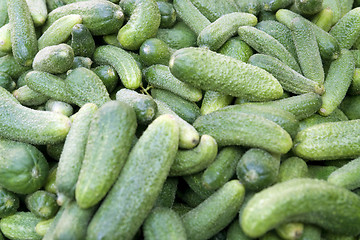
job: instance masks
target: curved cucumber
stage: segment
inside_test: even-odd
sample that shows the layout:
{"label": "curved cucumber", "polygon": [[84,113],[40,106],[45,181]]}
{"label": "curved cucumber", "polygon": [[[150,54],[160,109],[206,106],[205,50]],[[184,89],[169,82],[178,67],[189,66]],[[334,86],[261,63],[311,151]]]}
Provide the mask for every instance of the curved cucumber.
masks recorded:
{"label": "curved cucumber", "polygon": [[13,92],[13,94],[15,97],[22,105],[27,106],[37,106],[46,103],[49,99],[49,97],[33,90],[26,85],[23,86],[17,89]]}
{"label": "curved cucumber", "polygon": [[360,187],[360,179],[358,174],[356,173],[359,171],[360,165],[360,158],[356,158],[333,172],[328,176],[327,181],[335,185],[346,188],[346,189],[353,190]]}
{"label": "curved cucumber", "polygon": [[[241,225],[245,233],[253,238],[260,237],[268,231],[282,223],[292,221],[301,221],[307,223],[312,223],[332,232],[344,234],[355,235],[360,234],[360,198],[354,193],[321,180],[307,179],[293,179],[282,183],[279,183],[262,191],[249,200],[241,216]],[[263,217],[259,218],[260,214]]]}
{"label": "curved cucumber", "polygon": [[301,121],[300,120],[298,132],[308,127],[310,127],[314,125],[323,123],[328,122],[335,122],[351,120],[353,119],[349,119],[341,110],[337,108],[328,116],[322,116],[318,114],[314,114],[311,116]]}

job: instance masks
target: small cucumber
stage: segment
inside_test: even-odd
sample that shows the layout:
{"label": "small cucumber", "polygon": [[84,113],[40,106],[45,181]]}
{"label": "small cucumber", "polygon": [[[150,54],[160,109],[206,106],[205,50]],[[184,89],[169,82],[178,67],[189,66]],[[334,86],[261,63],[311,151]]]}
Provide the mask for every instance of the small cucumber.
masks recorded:
{"label": "small cucumber", "polygon": [[298,239],[302,236],[304,228],[304,225],[301,223],[296,223],[290,222],[292,223],[288,223],[282,224],[275,229],[276,233],[280,236],[281,239],[290,240],[294,240]]}
{"label": "small cucumber", "polygon": [[8,12],[9,18],[9,22],[12,27],[11,33],[12,51],[16,61],[21,65],[26,66],[31,66],[33,60],[38,50],[38,44],[36,36],[35,31],[34,25],[31,17],[29,8],[25,0],[13,0],[11,1],[7,1]]}
{"label": "small cucumber", "polygon": [[330,174],[327,179],[327,181],[335,185],[346,188],[346,189],[353,190],[360,187],[360,179],[357,173],[359,171],[360,165],[360,158],[356,158]]}
{"label": "small cucumber", "polygon": [[95,42],[89,30],[82,24],[75,24],[72,29],[71,34],[71,48],[73,49],[74,53],[75,56],[92,57],[93,54],[95,50]]}
{"label": "small cucumber", "polygon": [[58,164],[55,164],[54,166],[50,168],[49,172],[44,185],[44,190],[51,193],[56,194],[57,192],[55,183],[56,179],[56,175]]}
{"label": "small cucumber", "polygon": [[319,124],[305,129],[299,132],[294,140],[294,148],[293,150],[295,154],[306,159],[317,160],[330,160],[343,159],[356,157],[360,154],[360,149],[357,143],[360,129],[360,120],[348,120],[350,121],[332,122]]}
{"label": "small cucumber", "polygon": [[135,60],[129,53],[122,49],[114,46],[106,45],[108,46],[101,46],[96,49],[93,58],[96,63],[101,64],[106,64],[110,65],[115,68],[122,82],[125,87],[131,89],[135,89],[139,87],[141,83],[141,71],[137,64]]}
{"label": "small cucumber", "polygon": [[278,9],[282,9],[287,7],[293,3],[295,1],[293,0],[259,0],[260,3],[263,10],[273,12],[277,11]]}
{"label": "small cucumber", "polygon": [[312,20],[313,23],[322,29],[327,32],[331,29],[332,25],[333,13],[332,9],[328,7],[327,8],[323,8]]}
{"label": "small cucumber", "polygon": [[147,217],[144,223],[143,227],[144,235],[144,239],[149,240],[186,240],[187,238],[184,226],[180,217],[175,211],[169,208],[155,208]]}
{"label": "small cucumber", "polygon": [[118,83],[119,77],[115,70],[112,66],[108,65],[101,65],[91,69],[95,74],[97,74],[104,84],[108,92],[110,93],[114,90]]}
{"label": "small cucumber", "polygon": [[326,116],[330,115],[340,104],[344,98],[351,84],[354,75],[355,67],[355,63],[353,54],[349,50],[343,49],[339,58],[331,63],[330,68],[325,80],[324,86],[326,91],[322,97],[322,105],[319,111],[320,114]]}
{"label": "small cucumber", "polygon": [[[133,148],[118,179],[90,222],[87,232],[87,239],[109,238],[122,239],[132,239],[151,210],[159,194],[168,174],[178,148],[179,134],[179,130],[176,120],[171,115],[163,115],[154,120],[148,127]],[[138,184],[133,184],[135,180]]]}
{"label": "small cucumber", "polygon": [[225,147],[220,150],[215,159],[213,163],[212,163],[207,167],[202,176],[202,183],[206,188],[210,190],[214,190],[218,189],[222,186],[232,178],[236,171],[236,166],[238,162],[243,154],[243,152],[240,148],[233,146],[228,146],[230,147]]}
{"label": "small cucumber", "polygon": [[238,12],[238,7],[235,2],[234,0],[191,0],[191,1],[198,10],[208,19],[212,22],[216,21],[219,18],[224,15],[235,12]]}
{"label": "small cucumber", "polygon": [[215,159],[218,151],[216,142],[214,138],[206,134],[201,136],[199,144],[195,148],[188,150],[178,150],[174,162],[171,166],[169,176],[178,176],[194,174],[203,170],[211,164]]}
{"label": "small cucumber", "polygon": [[25,201],[27,208],[38,217],[47,219],[51,218],[55,216],[59,208],[59,207],[56,202],[56,195],[53,194],[42,190],[39,190],[35,192],[26,196]]}
{"label": "small cucumber", "polygon": [[309,165],[308,168],[309,177],[311,178],[323,180],[327,180],[329,175],[333,172],[337,170],[339,168],[335,166],[323,166],[313,165]]}
{"label": "small cucumber", "polygon": [[340,106],[340,108],[350,120],[359,119],[360,119],[360,96],[346,96],[342,102]]}
{"label": "small cucumber", "polygon": [[52,99],[50,99],[46,102],[45,106],[45,110],[48,111],[59,113],[69,117],[72,115],[73,115],[73,107],[69,104],[61,101],[57,101]]}
{"label": "small cucumber", "polygon": [[16,84],[8,74],[3,72],[0,72],[0,86],[10,92],[14,90],[16,86]]}
{"label": "small cucumber", "polygon": [[176,20],[176,13],[174,9],[172,4],[167,2],[161,1],[157,1],[157,3],[161,17],[160,28],[170,28],[175,24]]}
{"label": "small cucumber", "polygon": [[227,95],[215,91],[207,90],[209,91],[205,91],[204,97],[200,109],[201,115],[205,115],[227,106],[230,105],[234,98],[234,97]]}
{"label": "small cucumber", "polygon": [[27,106],[37,106],[46,103],[49,99],[49,97],[33,90],[26,85],[16,89],[13,93],[14,96],[22,105]]}
{"label": "small cucumber", "polygon": [[259,191],[275,183],[278,175],[280,163],[280,159],[279,155],[274,155],[264,150],[255,148],[251,148],[251,149],[244,153],[244,154],[239,161],[236,168],[236,174],[240,182],[244,184],[245,188],[251,191]]}
{"label": "small cucumber", "polygon": [[301,15],[311,15],[315,14],[319,12],[323,9],[323,0],[305,0],[307,1],[301,0],[295,0],[294,2],[295,6],[300,12]]}
{"label": "small cucumber", "polygon": [[154,118],[156,114],[157,110],[157,105],[152,97],[148,95],[137,93],[136,91],[123,88],[116,93],[116,100],[129,104],[134,110],[136,114],[136,118],[139,124],[144,124],[146,125],[150,123]]}
{"label": "small cucumber", "polygon": [[291,157],[281,162],[279,170],[279,172],[277,180],[279,182],[283,182],[296,178],[303,178],[308,176],[308,167],[305,161],[302,159],[298,157]]}
{"label": "small cucumber", "polygon": [[0,187],[0,218],[3,218],[12,215],[16,213],[18,208],[19,208],[19,197],[14,193],[2,187]]}
{"label": "small cucumber", "polygon": [[279,98],[283,92],[281,85],[271,74],[257,67],[242,62],[231,57],[222,55],[203,48],[183,48],[175,52],[171,57],[169,65],[171,73],[180,80],[186,82],[204,90],[211,90],[234,96],[244,96],[250,99],[259,101]]}
{"label": "small cucumber", "polygon": [[256,15],[259,13],[261,9],[260,2],[259,0],[235,0],[236,5],[237,5],[240,12],[244,12],[249,13]]}
{"label": "small cucumber", "polygon": [[173,206],[175,199],[176,195],[175,197],[178,187],[178,178],[176,178],[168,177],[164,183],[164,184],[160,193],[154,205],[154,207],[161,207],[170,208]]}
{"label": "small cucumber", "polygon": [[75,56],[74,59],[74,61],[72,63],[71,69],[75,69],[80,67],[84,67],[85,68],[90,69],[93,62],[90,58],[86,57],[79,56]]}
{"label": "small cucumber", "polygon": [[[252,147],[259,147],[271,152],[284,154],[289,151],[292,146],[292,141],[289,134],[277,124],[265,118],[256,115],[239,112],[222,111],[218,111],[200,117],[194,122],[193,126],[198,130],[200,134],[207,134],[214,137],[219,146],[236,145],[240,145]],[[255,135],[259,137],[256,138],[252,137]]]}
{"label": "small cucumber", "polygon": [[36,225],[35,230],[37,234],[43,237],[44,237],[46,233],[50,227],[52,223],[54,220],[54,218],[49,219],[43,220],[42,220]]}
{"label": "small cucumber", "polygon": [[166,43],[159,39],[155,38],[149,38],[142,43],[139,50],[140,60],[148,66],[156,64],[168,65],[170,57],[174,50],[170,49],[168,45]]}
{"label": "small cucumber", "polygon": [[12,48],[11,35],[11,27],[10,23],[8,23],[4,25],[0,28],[0,51],[8,53],[11,52]]}
{"label": "small cucumber", "polygon": [[188,47],[196,46],[196,42],[197,38],[195,33],[183,22],[177,22],[172,28],[168,29],[158,29],[158,31],[156,37],[157,38],[163,41],[168,44],[168,46],[174,49],[178,49]]}
{"label": "small cucumber", "polygon": [[117,38],[122,47],[128,50],[138,50],[143,42],[147,39],[152,37],[156,35],[157,30],[160,26],[161,16],[157,4],[155,0],[144,0],[139,3],[134,10],[129,19],[127,23],[120,29],[118,33]]}
{"label": "small cucumber", "polygon": [[[76,186],[75,193],[76,201],[82,209],[88,208],[93,206],[99,202],[106,194],[117,178],[127,158],[135,132],[137,125],[135,112],[128,104],[118,101],[110,101],[102,106],[95,114],[90,126],[84,157]],[[114,150],[107,151],[109,148]]]}
{"label": "small cucumber", "polygon": [[18,212],[13,215],[7,217],[0,220],[0,229],[1,231],[5,236],[6,237],[10,239],[16,239],[37,240],[41,240],[42,238],[41,236],[36,233],[35,228],[37,224],[41,221],[41,219],[30,212]]}
{"label": "small cucumber", "polygon": [[234,12],[235,13],[230,13],[222,16],[212,23],[203,29],[199,34],[197,38],[197,43],[199,47],[206,47],[213,51],[218,50],[228,39],[236,34],[237,30],[240,26],[254,26],[257,24],[257,20],[256,16],[248,13]]}
{"label": "small cucumber", "polygon": [[[336,233],[356,235],[360,232],[359,224],[360,220],[360,200],[358,196],[346,189],[331,184],[321,180],[309,179],[294,179],[281,183],[279,183],[262,191],[249,200],[241,216],[241,225],[244,231],[248,236],[256,238],[282,223],[292,221],[301,221],[305,223],[313,223],[325,229]],[[344,201],[349,204],[337,204]],[[262,216],[260,219],[259,214]]]}
{"label": "small cucumber", "polygon": [[1,26],[5,25],[8,21],[8,17],[7,4],[7,0],[1,0],[0,3],[0,26]]}
{"label": "small cucumber", "polygon": [[231,38],[227,41],[224,44],[218,51],[220,53],[224,55],[229,56],[246,63],[250,57],[253,53],[253,52],[252,48],[238,37],[235,37]]}
{"label": "small cucumber", "polygon": [[83,21],[82,23],[87,27],[94,36],[105,35],[115,33],[120,29],[123,24],[124,19],[124,15],[120,6],[109,1],[102,0],[96,1],[85,1],[77,2],[58,7],[54,10],[49,13],[48,18],[44,26],[45,30],[57,20],[62,17],[72,14],[76,14],[80,15]]}
{"label": "small cucumber", "polygon": [[43,25],[45,23],[48,13],[46,4],[46,0],[26,0],[28,6],[30,11],[33,22],[35,27]]}
{"label": "small cucumber", "polygon": [[30,66],[23,66],[18,63],[17,62],[14,56],[10,54],[8,54],[0,58],[0,72],[3,72],[9,75],[11,78],[16,79],[20,77],[20,75],[27,71],[31,69],[31,63]]}
{"label": "small cucumber", "polygon": [[208,239],[226,227],[235,217],[238,212],[243,201],[245,189],[243,185],[237,180],[231,180],[224,185],[216,192],[195,208],[182,216],[182,218],[188,239],[201,240]]}

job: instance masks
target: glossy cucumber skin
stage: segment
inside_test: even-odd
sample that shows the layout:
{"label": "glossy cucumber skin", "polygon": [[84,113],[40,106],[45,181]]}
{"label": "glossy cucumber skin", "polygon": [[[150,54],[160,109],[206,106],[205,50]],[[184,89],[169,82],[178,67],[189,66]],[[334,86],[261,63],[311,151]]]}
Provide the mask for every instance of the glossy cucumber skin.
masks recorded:
{"label": "glossy cucumber skin", "polygon": [[35,230],[35,225],[36,227],[37,223],[41,221],[41,219],[30,212],[18,212],[15,214],[7,217],[0,220],[0,229],[4,235],[10,239],[18,239],[37,240],[41,240],[42,238],[41,236],[37,234]]}
{"label": "glossy cucumber skin", "polygon": [[16,213],[18,208],[19,208],[19,197],[14,193],[2,187],[0,187],[0,218],[3,218],[12,215]]}
{"label": "glossy cucumber skin", "polygon": [[55,216],[59,208],[59,207],[56,202],[56,195],[42,190],[40,190],[26,196],[25,201],[27,208],[38,217],[47,219],[51,218]]}
{"label": "glossy cucumber skin", "polygon": [[128,159],[118,179],[94,216],[91,221],[87,231],[87,239],[104,239],[109,238],[124,239],[132,239],[150,211],[153,206],[167,176],[171,165],[173,163],[178,146],[179,136],[179,131],[177,123],[173,117],[169,115],[165,115],[157,118],[150,124],[131,151]]}
{"label": "glossy cucumber skin", "polygon": [[357,174],[360,164],[360,158],[356,158],[330,174],[327,179],[327,181],[336,185],[339,186],[343,187],[350,190],[353,190],[359,187],[360,183],[360,180]]}
{"label": "glossy cucumber skin", "polygon": [[244,96],[250,100],[260,101],[265,100],[275,99],[281,96],[283,91],[279,82],[269,73],[259,68],[242,62],[231,57],[222,55],[203,48],[183,48],[175,52],[171,57],[169,65],[171,73],[180,80],[193,85],[203,90],[212,90],[234,96]]}
{"label": "glossy cucumber skin", "polygon": [[30,13],[30,11],[25,0],[16,0],[12,1],[8,1],[8,9],[9,21],[12,26],[11,37],[12,47],[12,51],[14,56],[16,60],[20,65],[27,66],[31,66],[34,57],[37,52],[38,48],[38,44],[36,38],[34,25]]}
{"label": "glossy cucumber skin", "polygon": [[[88,208],[93,206],[99,202],[106,194],[112,185],[116,180],[127,158],[135,132],[137,125],[136,116],[134,111],[128,104],[117,101],[110,101],[102,106],[95,114],[90,126],[84,157],[77,183],[76,184],[75,194],[76,200],[81,208]],[[108,151],[109,147],[113,151]]]}
{"label": "glossy cucumber skin", "polygon": [[[241,225],[245,233],[251,237],[259,237],[269,230],[284,222],[295,221],[301,221],[305,223],[312,223],[332,232],[346,234],[355,235],[360,232],[359,224],[360,218],[360,200],[357,195],[343,188],[335,186],[322,180],[306,179],[294,179],[281,183],[279,183],[262,191],[254,196],[247,204],[241,216]],[[263,218],[258,218],[260,213]],[[340,204],[345,202],[348,204]]]}
{"label": "glossy cucumber skin", "polygon": [[212,22],[216,21],[219,18],[224,15],[235,12],[238,12],[238,8],[234,0],[191,0],[191,1],[198,10],[208,19]]}
{"label": "glossy cucumber skin", "polygon": [[124,50],[120,48],[113,46],[101,46],[96,49],[93,57],[95,62],[101,64],[108,64],[114,67],[119,75],[120,78],[125,87],[131,89],[135,89],[139,87],[141,83],[141,73],[140,69],[136,63],[135,59],[128,53]]}
{"label": "glossy cucumber skin", "polygon": [[192,190],[199,196],[197,197],[202,199],[202,201],[206,199],[212,195],[215,191],[214,190],[210,190],[206,188],[205,187],[202,183],[202,172],[194,174],[183,176],[183,178],[187,184],[190,188]]}
{"label": "glossy cucumber skin", "polygon": [[176,20],[176,13],[173,7],[172,3],[170,3],[163,1],[157,1],[157,3],[161,16],[160,28],[170,28],[175,24]]}
{"label": "glossy cucumber skin", "polygon": [[118,84],[119,77],[115,70],[112,66],[108,65],[101,65],[91,69],[94,73],[98,75],[103,82],[106,88],[109,93],[112,93],[115,88]]}

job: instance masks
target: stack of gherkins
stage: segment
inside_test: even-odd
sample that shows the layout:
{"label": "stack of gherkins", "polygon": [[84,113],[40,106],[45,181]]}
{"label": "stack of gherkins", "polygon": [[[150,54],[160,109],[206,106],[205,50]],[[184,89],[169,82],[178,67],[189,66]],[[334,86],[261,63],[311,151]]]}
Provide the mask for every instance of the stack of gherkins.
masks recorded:
{"label": "stack of gherkins", "polygon": [[0,0],[0,239],[35,240],[105,239],[188,240],[222,239],[233,240],[251,239],[357,240],[360,236],[360,1],[355,0],[77,0]]}

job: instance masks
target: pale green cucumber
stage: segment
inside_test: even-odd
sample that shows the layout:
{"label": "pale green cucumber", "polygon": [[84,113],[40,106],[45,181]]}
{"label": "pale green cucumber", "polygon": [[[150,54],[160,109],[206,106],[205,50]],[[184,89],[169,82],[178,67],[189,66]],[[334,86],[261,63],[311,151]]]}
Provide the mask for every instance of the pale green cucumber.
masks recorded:
{"label": "pale green cucumber", "polygon": [[[259,147],[275,153],[285,153],[289,151],[292,146],[292,141],[289,134],[277,124],[267,119],[257,115],[238,112],[224,112],[218,111],[205,115],[201,116],[194,122],[194,126],[200,134],[207,134],[214,137],[219,146],[236,145],[240,145],[252,147]],[[257,138],[252,137],[256,134]]]}
{"label": "pale green cucumber", "polygon": [[351,158],[358,157],[360,150],[358,143],[360,127],[360,120],[348,120],[350,121],[332,122],[319,124],[305,129],[299,132],[294,140],[294,148],[293,150],[295,154],[305,159],[318,160],[331,160]]}
{"label": "pale green cucumber", "polygon": [[42,220],[36,224],[35,230],[37,234],[43,237],[44,237],[46,233],[50,227],[50,226],[54,220],[54,218],[49,218],[51,219]]}
{"label": "pale green cucumber", "polygon": [[326,116],[330,115],[340,104],[344,98],[351,84],[354,75],[355,67],[355,63],[353,54],[349,50],[343,49],[339,58],[331,63],[330,68],[325,80],[324,86],[326,91],[322,97],[322,105],[319,111],[320,114]]}
{"label": "pale green cucumber", "polygon": [[178,176],[194,174],[203,170],[211,164],[215,160],[218,150],[217,144],[214,138],[206,134],[201,136],[199,144],[195,148],[188,150],[178,150],[174,162],[171,166],[169,176]]}
{"label": "pale green cucumber", "polygon": [[18,100],[15,98],[13,94],[12,94],[6,89],[0,86],[0,98],[1,100],[10,101],[16,104],[20,104]]}
{"label": "pale green cucumber", "polygon": [[282,238],[280,239],[290,240],[294,240],[298,239],[302,236],[304,228],[304,225],[301,223],[284,223],[286,224],[282,224],[275,229],[276,233]]}
{"label": "pale green cucumber", "polygon": [[240,26],[246,26],[244,25],[254,26],[257,24],[257,20],[256,16],[248,13],[234,12],[235,13],[230,13],[222,16],[212,23],[203,29],[199,34],[197,38],[197,43],[199,47],[206,47],[213,51],[218,50],[228,39],[236,34],[237,30]]}
{"label": "pale green cucumber", "polygon": [[298,157],[291,157],[281,162],[279,170],[278,178],[277,182],[283,182],[296,178],[303,178],[308,176],[308,167],[305,161],[302,159]]}
{"label": "pale green cucumber", "polygon": [[141,83],[141,71],[137,64],[135,60],[129,53],[122,49],[114,46],[106,45],[108,46],[101,46],[96,49],[93,58],[96,63],[101,64],[106,64],[110,65],[115,68],[122,82],[125,87],[131,89],[135,89],[139,87]]}
{"label": "pale green cucumber", "polygon": [[61,101],[57,101],[52,99],[50,99],[46,102],[45,106],[45,110],[48,111],[59,113],[69,117],[73,115],[73,107],[69,104]]}
{"label": "pale green cucumber", "polygon": [[295,2],[294,4],[296,8],[297,9],[298,9],[301,15],[312,15],[317,13],[323,9],[323,0],[306,0],[308,1],[300,0],[296,0],[293,2]]}
{"label": "pale green cucumber", "polygon": [[1,0],[0,3],[0,26],[1,26],[5,25],[8,21],[8,17],[7,4],[7,0]]}
{"label": "pale green cucumber", "polygon": [[271,74],[259,68],[242,62],[231,57],[222,55],[203,48],[183,48],[175,52],[171,57],[169,65],[171,73],[180,80],[186,82],[204,90],[211,90],[234,96],[244,96],[250,100],[254,100],[258,101],[275,99],[280,97],[283,92],[281,85]]}
{"label": "pale green cucumber", "polygon": [[[147,216],[150,212],[159,194],[169,172],[178,148],[179,134],[179,129],[176,120],[170,115],[165,115],[157,118],[150,124],[133,148],[118,179],[105,199],[93,217],[87,230],[87,239],[109,238],[129,240],[133,238]],[[132,183],[137,182],[137,184]]]}
{"label": "pale green cucumber", "polygon": [[346,96],[342,102],[340,106],[340,108],[350,120],[356,119],[360,119],[360,109],[359,104],[360,100],[360,96]]}
{"label": "pale green cucumber", "polygon": [[253,52],[252,48],[238,37],[235,37],[231,38],[227,41],[224,44],[218,51],[220,53],[224,55],[232,57],[236,59],[244,62],[248,62],[248,60],[253,53]]}
{"label": "pale green cucumber", "polygon": [[[106,194],[116,180],[127,158],[135,132],[137,125],[135,112],[128,104],[118,101],[110,101],[102,106],[95,114],[90,126],[83,161],[76,186],[75,193],[76,201],[81,208],[88,208],[97,204]],[[109,148],[114,150],[108,152]]]}
{"label": "pale green cucumber", "polygon": [[332,8],[326,7],[328,8],[323,8],[312,20],[313,23],[322,29],[327,32],[331,29],[332,25],[332,20],[334,16],[333,11],[330,9]]}
{"label": "pale green cucumber", "polygon": [[216,21],[219,18],[224,15],[235,12],[238,12],[238,7],[234,0],[191,0],[191,1],[198,10],[208,19],[212,22]]}
{"label": "pale green cucumber", "polygon": [[[241,216],[241,226],[246,234],[254,238],[259,237],[280,224],[291,221],[301,221],[307,223],[313,223],[325,229],[336,233],[356,235],[360,232],[359,221],[360,223],[360,200],[357,195],[344,188],[338,187],[324,181],[311,179],[294,179],[281,183],[279,183],[262,191],[249,200]],[[345,202],[348,204],[337,204],[340,202]]]}
{"label": "pale green cucumber", "polygon": [[250,13],[256,15],[258,15],[259,12],[261,7],[260,5],[260,1],[258,0],[235,0],[235,2],[237,5],[240,12],[245,12]]}
{"label": "pale green cucumber", "polygon": [[63,200],[63,196],[71,198],[75,198],[75,189],[78,178],[85,153],[86,146],[90,124],[98,108],[95,104],[89,103],[83,106],[77,113],[76,116],[72,122],[71,128],[66,138],[63,150],[60,157],[59,162],[58,168],[56,174],[56,187],[57,191],[58,199],[61,203]]}
{"label": "pale green cucumber", "polygon": [[0,51],[8,53],[9,51],[10,53],[12,49],[11,32],[11,27],[10,23],[8,23],[4,25],[0,28]]}
{"label": "pale green cucumber", "polygon": [[15,97],[22,105],[27,106],[37,106],[46,103],[47,100],[49,100],[49,97],[33,90],[26,85],[16,89],[13,93],[13,94]]}
{"label": "pale green cucumber", "polygon": [[259,0],[261,6],[263,10],[273,12],[278,10],[279,9],[285,8],[292,4],[295,1],[293,0]]}
{"label": "pale green cucumber", "polygon": [[46,4],[46,0],[26,0],[28,6],[31,14],[32,19],[34,23],[34,26],[40,26],[44,24],[46,20],[47,16],[48,13]]}
{"label": "pale green cucumber", "polygon": [[233,97],[228,95],[222,94],[218,92],[209,90],[210,91],[206,91],[204,95],[203,102],[202,100],[200,111],[202,115],[206,115],[207,114],[215,111],[231,104]]}
{"label": "pale green cucumber", "polygon": [[335,185],[346,188],[346,189],[353,190],[360,187],[360,179],[358,174],[356,173],[359,171],[360,165],[360,158],[356,158],[333,172],[328,176],[327,181]]}
{"label": "pale green cucumber", "polygon": [[323,8],[330,8],[333,12],[333,20],[332,18],[331,26],[335,25],[338,22],[342,15],[341,14],[341,8],[342,0],[341,2],[338,0],[323,0]]}
{"label": "pale green cucumber", "polygon": [[7,238],[12,239],[16,239],[37,240],[41,240],[42,238],[41,236],[36,233],[35,228],[37,224],[41,221],[41,219],[30,212],[18,212],[15,214],[7,217],[0,220],[0,229],[1,231]]}
{"label": "pale green cucumber", "polygon": [[[61,206],[59,210],[53,219],[53,220],[47,230],[43,238],[43,240],[53,240],[54,238],[54,230],[62,215],[64,211],[66,206],[69,202],[70,201],[66,201],[63,205],[64,206]],[[39,223],[41,223],[40,221]]]}
{"label": "pale green cucumber", "polygon": [[31,64],[28,66],[24,66],[20,65],[12,54],[8,54],[0,58],[0,72],[3,72],[7,74],[14,79],[16,79],[20,77],[20,75],[27,71],[31,69]]}

